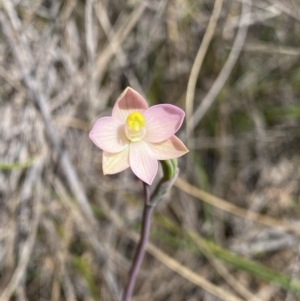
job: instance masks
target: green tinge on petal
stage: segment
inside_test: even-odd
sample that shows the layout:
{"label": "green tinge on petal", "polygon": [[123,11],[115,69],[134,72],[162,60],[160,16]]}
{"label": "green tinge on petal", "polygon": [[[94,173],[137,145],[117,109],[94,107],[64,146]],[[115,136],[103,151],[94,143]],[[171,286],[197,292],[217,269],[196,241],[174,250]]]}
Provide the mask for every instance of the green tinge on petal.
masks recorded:
{"label": "green tinge on petal", "polygon": [[189,151],[188,150],[181,140],[175,136],[172,136],[171,138],[159,143],[147,143],[157,160],[165,160],[174,159],[179,157],[187,153]]}
{"label": "green tinge on petal", "polygon": [[104,151],[103,153],[102,166],[104,175],[109,174],[115,174],[120,172],[124,170],[129,167],[129,146],[122,151],[118,153],[109,153]]}

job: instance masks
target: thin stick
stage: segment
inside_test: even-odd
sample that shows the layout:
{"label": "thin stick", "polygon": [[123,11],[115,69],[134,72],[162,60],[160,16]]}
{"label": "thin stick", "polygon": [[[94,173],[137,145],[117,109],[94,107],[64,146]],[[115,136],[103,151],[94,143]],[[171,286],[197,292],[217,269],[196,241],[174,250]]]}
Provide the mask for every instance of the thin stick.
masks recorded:
{"label": "thin stick", "polygon": [[211,106],[227,80],[242,50],[246,37],[248,28],[251,18],[251,10],[252,0],[242,0],[242,11],[239,24],[239,29],[237,35],[230,53],[228,58],[216,80],[207,94],[195,112],[191,119],[187,121],[188,123],[188,127],[192,132],[195,128],[202,119],[205,114]]}
{"label": "thin stick", "polygon": [[154,207],[154,206],[150,204],[150,189],[148,184],[144,183],[144,192],[145,198],[143,215],[142,222],[142,226],[140,240],[136,251],[131,269],[129,275],[129,280],[124,293],[122,300],[125,301],[130,301],[133,291],[138,273],[145,254],[146,248],[147,243],[149,239],[150,228],[151,224],[151,219]]}
{"label": "thin stick", "polygon": [[[192,67],[188,83],[186,95],[186,121],[192,120],[193,111],[194,105],[194,99],[196,84],[201,67],[208,48],[214,33],[222,8],[223,0],[216,0],[214,6],[212,14],[206,31],[199,49]],[[187,124],[186,128],[187,132],[187,138],[192,138],[193,134],[194,127],[192,122]],[[189,144],[192,139],[189,140]]]}
{"label": "thin stick", "polygon": [[215,196],[203,191],[181,179],[178,177],[175,183],[175,186],[189,194],[205,202],[222,210],[245,219],[258,223],[265,226],[278,228],[282,228],[283,230],[294,234],[300,236],[300,231],[299,227],[295,226],[292,224],[283,220],[278,220],[267,215],[259,214],[256,212],[247,210]]}

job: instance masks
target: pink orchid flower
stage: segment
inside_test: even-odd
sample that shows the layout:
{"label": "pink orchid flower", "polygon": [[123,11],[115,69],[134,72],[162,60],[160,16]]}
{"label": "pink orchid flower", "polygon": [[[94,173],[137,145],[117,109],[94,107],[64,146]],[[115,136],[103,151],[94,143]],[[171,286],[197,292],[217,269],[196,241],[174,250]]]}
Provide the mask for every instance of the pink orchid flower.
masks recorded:
{"label": "pink orchid flower", "polygon": [[158,160],[164,160],[173,159],[181,156],[189,152],[181,140],[174,135],[178,130],[182,124],[185,115],[184,111],[177,107],[169,104],[162,104],[153,106],[149,108],[145,99],[129,86],[120,96],[114,105],[111,117],[104,117],[97,120],[92,129],[89,136],[96,146],[103,150],[103,174],[114,174],[124,170],[130,166],[135,175],[147,184],[151,185],[158,171]]}

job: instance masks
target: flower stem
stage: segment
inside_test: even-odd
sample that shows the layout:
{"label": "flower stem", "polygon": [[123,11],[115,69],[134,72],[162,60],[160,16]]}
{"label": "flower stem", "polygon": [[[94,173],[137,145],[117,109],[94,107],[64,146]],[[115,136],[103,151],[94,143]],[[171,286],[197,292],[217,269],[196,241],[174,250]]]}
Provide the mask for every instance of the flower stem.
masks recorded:
{"label": "flower stem", "polygon": [[150,202],[150,188],[148,184],[144,183],[144,194],[145,198],[142,222],[141,235],[139,243],[134,257],[133,262],[131,269],[129,273],[129,280],[124,292],[123,296],[122,301],[130,301],[133,291],[138,273],[145,254],[147,242],[148,242],[152,215],[154,207]]}

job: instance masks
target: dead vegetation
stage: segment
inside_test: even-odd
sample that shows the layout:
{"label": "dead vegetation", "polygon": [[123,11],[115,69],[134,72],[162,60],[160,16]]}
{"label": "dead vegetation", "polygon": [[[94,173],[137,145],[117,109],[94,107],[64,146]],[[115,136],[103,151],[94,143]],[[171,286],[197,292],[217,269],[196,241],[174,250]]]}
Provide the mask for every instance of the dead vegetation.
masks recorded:
{"label": "dead vegetation", "polygon": [[141,212],[142,185],[129,170],[114,176],[103,176],[101,169],[101,153],[88,139],[89,130],[96,118],[109,114],[114,102],[122,90],[129,85],[147,97],[150,103],[173,103],[187,110],[186,124],[179,134],[191,152],[179,160],[180,177],[169,195],[157,208],[149,248],[139,276],[133,300],[189,301],[202,300],[297,301],[300,293],[299,245],[300,115],[300,38],[300,0],[200,0],[123,1],[77,0],[1,0],[0,5],[0,254],[0,301],[119,300],[127,277],[136,243]]}

